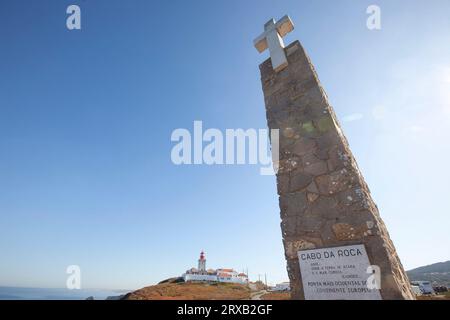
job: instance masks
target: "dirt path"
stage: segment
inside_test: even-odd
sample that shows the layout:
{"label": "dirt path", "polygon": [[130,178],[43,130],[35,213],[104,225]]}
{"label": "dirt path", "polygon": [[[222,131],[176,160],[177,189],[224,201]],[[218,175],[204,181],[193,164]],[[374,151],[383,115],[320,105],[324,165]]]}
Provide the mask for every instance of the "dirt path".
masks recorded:
{"label": "dirt path", "polygon": [[262,296],[268,293],[268,291],[266,290],[260,290],[262,291],[258,291],[251,294],[251,300],[261,300]]}

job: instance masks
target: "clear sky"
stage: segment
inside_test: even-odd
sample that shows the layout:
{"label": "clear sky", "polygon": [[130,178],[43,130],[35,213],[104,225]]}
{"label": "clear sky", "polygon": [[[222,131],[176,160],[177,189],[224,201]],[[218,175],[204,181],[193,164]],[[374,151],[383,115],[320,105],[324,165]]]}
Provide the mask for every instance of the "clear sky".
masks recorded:
{"label": "clear sky", "polygon": [[[0,286],[65,287],[67,265],[80,265],[83,288],[134,289],[177,275],[195,265],[200,249],[207,251],[207,267],[249,268],[251,279],[267,272],[269,282],[287,281],[281,236],[278,202],[274,176],[260,176],[258,166],[175,166],[170,159],[172,131],[177,128],[192,128],[194,120],[202,120],[205,128],[266,128],[266,120],[258,66],[269,54],[258,54],[252,44],[269,18],[290,14],[297,28],[285,38],[285,44],[299,39],[313,60],[322,83],[336,112],[404,265],[407,269],[450,259],[449,170],[450,144],[450,1],[405,1],[345,0],[287,1],[114,1],[110,0],[34,1],[4,0],[0,5]],[[66,8],[70,3],[81,6],[82,30],[70,31],[66,28]],[[381,7],[381,30],[371,31],[366,28],[366,7],[375,3]]]}

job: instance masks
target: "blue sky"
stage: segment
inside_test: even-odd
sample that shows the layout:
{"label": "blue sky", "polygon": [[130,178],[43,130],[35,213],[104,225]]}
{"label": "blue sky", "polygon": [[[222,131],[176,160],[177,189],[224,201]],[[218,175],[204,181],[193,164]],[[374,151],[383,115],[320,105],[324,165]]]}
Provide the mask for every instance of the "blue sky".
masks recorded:
{"label": "blue sky", "polygon": [[[258,64],[268,57],[268,53],[259,54],[251,44],[269,18],[290,14],[297,28],[284,39],[286,44],[299,38],[311,57],[402,260],[406,269],[450,259],[450,242],[448,202],[450,173],[448,169],[450,112],[450,3],[446,1],[325,1],[142,1],[1,1],[0,6],[0,259],[0,286],[65,287],[66,267],[75,264],[81,267],[83,288],[135,289],[178,274],[196,264],[200,249],[206,250],[209,267],[248,268],[252,279],[266,272],[271,283],[287,280],[280,228],[279,210],[274,176],[260,176],[258,166],[174,166],[170,158],[172,131],[177,128],[192,128],[194,120],[202,120],[205,128],[266,128],[266,121]],[[66,27],[66,9],[71,3],[81,6],[82,30],[69,32]],[[381,7],[382,30],[371,31],[366,28],[366,7],[375,3]]]}

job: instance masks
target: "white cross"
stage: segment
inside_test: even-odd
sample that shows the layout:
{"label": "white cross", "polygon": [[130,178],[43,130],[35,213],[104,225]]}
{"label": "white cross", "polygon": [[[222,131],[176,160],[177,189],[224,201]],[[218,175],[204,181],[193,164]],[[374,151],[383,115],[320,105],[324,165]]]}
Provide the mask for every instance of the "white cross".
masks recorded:
{"label": "white cross", "polygon": [[273,68],[276,72],[280,71],[286,67],[288,63],[287,58],[284,51],[284,43],[282,38],[288,33],[294,29],[294,26],[289,16],[286,15],[277,22],[273,19],[269,20],[264,26],[264,32],[254,40],[254,45],[260,53],[269,48],[270,55]]}

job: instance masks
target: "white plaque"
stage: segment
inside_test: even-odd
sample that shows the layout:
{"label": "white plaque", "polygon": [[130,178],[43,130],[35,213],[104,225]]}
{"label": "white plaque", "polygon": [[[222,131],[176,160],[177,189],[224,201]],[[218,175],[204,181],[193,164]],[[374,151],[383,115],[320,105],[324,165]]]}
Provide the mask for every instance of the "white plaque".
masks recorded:
{"label": "white plaque", "polygon": [[305,298],[307,300],[380,300],[381,296],[379,290],[368,284],[373,284],[372,278],[378,275],[372,273],[373,268],[369,268],[370,264],[364,245],[352,245],[346,246],[304,250],[298,251],[298,255]]}

